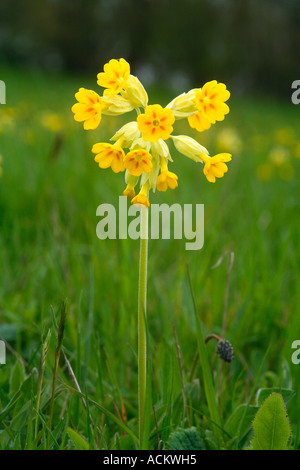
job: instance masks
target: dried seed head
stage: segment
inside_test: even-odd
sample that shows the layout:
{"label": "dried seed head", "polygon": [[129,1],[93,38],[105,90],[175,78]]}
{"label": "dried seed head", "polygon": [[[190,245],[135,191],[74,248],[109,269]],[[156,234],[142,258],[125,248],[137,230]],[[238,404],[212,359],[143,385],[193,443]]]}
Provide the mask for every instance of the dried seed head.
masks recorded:
{"label": "dried seed head", "polygon": [[218,342],[217,349],[217,353],[220,358],[226,362],[231,363],[234,357],[234,352],[233,347],[229,341],[225,340],[221,340]]}

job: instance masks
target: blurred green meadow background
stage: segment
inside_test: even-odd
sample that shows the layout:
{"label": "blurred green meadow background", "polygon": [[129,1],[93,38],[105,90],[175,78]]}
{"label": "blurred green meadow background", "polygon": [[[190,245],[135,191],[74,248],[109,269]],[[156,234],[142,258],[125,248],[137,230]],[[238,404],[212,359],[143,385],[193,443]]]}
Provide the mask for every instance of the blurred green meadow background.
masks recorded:
{"label": "blurred green meadow background", "polygon": [[[1,63],[0,76],[7,86],[6,105],[0,105],[0,336],[7,344],[7,363],[0,366],[0,449],[70,449],[74,448],[129,449],[136,445],[133,435],[138,435],[137,370],[137,300],[139,240],[99,240],[96,236],[96,208],[103,203],[118,205],[118,198],[125,187],[124,174],[115,175],[111,170],[100,170],[90,150],[95,142],[107,141],[126,121],[135,119],[135,113],[118,117],[104,117],[97,131],[85,131],[73,118],[71,108],[75,101],[74,95],[80,86],[97,91],[96,76],[107,59],[92,66],[85,63],[74,72],[74,58],[54,71],[39,62],[39,54],[19,57],[20,50],[1,42],[5,60]],[[238,87],[227,61],[224,67],[232,95],[229,101],[230,114],[203,134],[189,129],[186,121],[175,121],[174,134],[189,134],[209,149],[211,156],[222,151],[233,154],[228,173],[214,184],[207,182],[200,165],[184,157],[171,146],[174,163],[169,168],[180,177],[177,190],[154,194],[150,203],[205,204],[205,243],[200,251],[185,251],[185,240],[149,240],[148,325],[152,407],[149,414],[149,448],[174,447],[174,430],[196,428],[200,448],[220,448],[212,433],[197,355],[197,342],[192,300],[187,277],[188,264],[199,316],[206,334],[222,334],[226,287],[229,291],[225,338],[234,345],[235,360],[221,366],[213,341],[207,347],[224,429],[222,448],[247,448],[253,435],[251,425],[259,404],[258,389],[282,390],[292,430],[289,448],[299,448],[300,365],[292,364],[292,342],[300,338],[299,226],[300,166],[300,107],[291,103],[291,82],[300,77],[270,73],[270,88]],[[223,80],[210,68],[211,56],[204,54],[207,68],[182,79],[173,68],[167,70],[180,78],[169,84],[166,76],[148,82],[149,103],[165,105],[178,94],[203,84],[206,79]],[[54,396],[52,386],[62,301],[66,306],[65,326]],[[234,252],[234,262],[228,279],[228,252]],[[50,429],[48,421],[52,395],[54,399],[54,413]],[[143,51],[134,46],[128,55],[139,58]],[[115,45],[111,52],[118,58],[123,51]],[[76,393],[75,376],[83,395]],[[13,31],[8,20],[5,31]],[[212,268],[225,253],[220,265]],[[33,65],[27,57],[36,57]],[[136,74],[134,60],[131,73]]]}

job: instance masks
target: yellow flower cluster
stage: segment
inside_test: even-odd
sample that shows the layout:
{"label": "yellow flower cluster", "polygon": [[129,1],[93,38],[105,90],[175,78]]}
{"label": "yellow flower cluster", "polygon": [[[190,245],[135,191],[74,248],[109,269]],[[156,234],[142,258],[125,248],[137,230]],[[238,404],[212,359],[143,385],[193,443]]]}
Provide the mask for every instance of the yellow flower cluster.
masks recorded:
{"label": "yellow flower cluster", "polygon": [[[173,161],[166,141],[171,138],[176,148],[179,152],[195,161],[204,164],[204,174],[209,182],[215,182],[217,178],[221,178],[228,170],[226,163],[231,160],[231,154],[223,153],[210,157],[208,151],[195,140],[188,136],[180,135],[172,135],[175,119],[188,119],[189,125],[200,132],[207,129],[217,121],[222,121],[229,112],[229,108],[225,102],[229,99],[230,94],[225,85],[214,80],[207,83],[200,89],[194,89],[180,95],[164,108],[160,104],[148,105],[148,96],[141,82],[130,73],[130,66],[124,58],[119,60],[113,59],[104,65],[103,71],[97,75],[97,84],[104,88],[103,97],[92,90],[81,88],[75,95],[78,102],[72,107],[75,121],[83,122],[84,129],[96,129],[100,123],[103,115],[120,115],[136,109],[137,113],[137,119],[126,124],[118,130],[111,139],[114,143],[97,143],[93,146],[92,151],[100,168],[111,168],[114,173],[125,172],[126,187],[123,194],[131,198],[133,204],[142,204],[149,207],[150,203],[148,198],[149,190],[165,191],[169,188],[174,189],[178,186],[178,178],[176,174],[168,170],[168,163]],[[135,194],[135,187],[140,180],[140,192]]]}

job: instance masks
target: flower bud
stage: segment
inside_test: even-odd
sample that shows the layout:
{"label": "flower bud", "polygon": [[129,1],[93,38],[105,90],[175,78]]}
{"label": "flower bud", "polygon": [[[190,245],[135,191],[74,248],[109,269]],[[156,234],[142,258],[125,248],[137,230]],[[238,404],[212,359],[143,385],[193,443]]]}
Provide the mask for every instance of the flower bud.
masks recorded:
{"label": "flower bud", "polygon": [[131,111],[135,108],[134,107],[131,103],[122,96],[120,95],[109,95],[101,97],[102,101],[106,106],[106,107],[102,112],[102,114],[109,115],[118,115],[126,113]]}
{"label": "flower bud", "polygon": [[151,154],[155,157],[159,159],[159,157],[162,157],[167,159],[171,161],[173,161],[171,157],[169,152],[169,148],[165,141],[161,139],[159,139],[159,141],[151,144]]}
{"label": "flower bud", "polygon": [[170,108],[177,119],[184,118],[188,117],[198,111],[195,100],[196,95],[196,91],[194,88],[187,93],[183,93],[175,98],[172,102],[167,105],[167,108]]}
{"label": "flower bud", "polygon": [[194,139],[188,136],[182,135],[178,136],[170,136],[173,140],[175,146],[178,151],[189,158],[197,162],[202,162],[201,154],[209,155],[208,150],[200,144]]}
{"label": "flower bud", "polygon": [[122,96],[134,107],[132,108],[142,107],[146,108],[148,101],[148,96],[142,84],[136,76],[130,75],[127,81],[127,85],[126,90],[122,91]]}
{"label": "flower bud", "polygon": [[136,121],[133,121],[126,124],[119,129],[111,139],[111,140],[116,141],[122,138],[122,147],[129,148],[130,148],[134,141],[140,138],[141,137],[141,133],[138,129]]}

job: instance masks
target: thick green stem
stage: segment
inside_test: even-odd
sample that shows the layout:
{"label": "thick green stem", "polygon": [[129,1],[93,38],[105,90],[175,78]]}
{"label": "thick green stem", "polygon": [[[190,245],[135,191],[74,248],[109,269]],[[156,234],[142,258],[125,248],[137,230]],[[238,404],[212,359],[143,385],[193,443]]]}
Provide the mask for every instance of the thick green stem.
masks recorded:
{"label": "thick green stem", "polygon": [[145,321],[146,311],[147,283],[147,271],[148,249],[148,208],[142,205],[141,212],[141,230],[140,251],[139,274],[139,287],[138,310],[138,384],[139,406],[139,435],[140,449],[142,449],[144,422],[146,387],[146,364],[147,360],[146,329]]}

